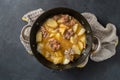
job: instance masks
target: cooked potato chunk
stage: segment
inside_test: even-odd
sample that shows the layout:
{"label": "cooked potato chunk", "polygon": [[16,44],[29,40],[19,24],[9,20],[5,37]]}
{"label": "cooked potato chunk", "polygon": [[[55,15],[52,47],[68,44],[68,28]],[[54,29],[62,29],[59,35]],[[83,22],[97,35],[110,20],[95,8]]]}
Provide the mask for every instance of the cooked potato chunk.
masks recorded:
{"label": "cooked potato chunk", "polygon": [[84,49],[86,45],[86,39],[85,35],[83,35],[80,37],[80,41],[84,44]]}
{"label": "cooked potato chunk", "polygon": [[50,32],[55,34],[58,33],[54,30],[53,30]]}
{"label": "cooked potato chunk", "polygon": [[58,26],[57,22],[53,19],[52,20],[51,18],[47,20],[47,26],[48,26],[52,28],[56,28]]}
{"label": "cooked potato chunk", "polygon": [[70,40],[71,43],[76,44],[78,39],[78,37],[79,36],[75,35],[71,37]]}
{"label": "cooked potato chunk", "polygon": [[60,64],[61,63],[63,58],[61,57],[54,57],[53,62],[55,64]]}
{"label": "cooked potato chunk", "polygon": [[63,28],[67,28],[69,27],[63,24],[60,24],[59,27]]}
{"label": "cooked potato chunk", "polygon": [[78,44],[81,51],[83,50],[84,46],[84,44],[83,43],[79,41]]}
{"label": "cooked potato chunk", "polygon": [[72,48],[76,54],[80,55],[81,51],[80,51],[78,46],[77,45],[73,45]]}
{"label": "cooked potato chunk", "polygon": [[58,23],[63,23],[65,21],[62,19],[57,20]]}
{"label": "cooked potato chunk", "polygon": [[71,44],[72,43],[74,43],[74,38],[72,36],[70,39]]}
{"label": "cooked potato chunk", "polygon": [[49,27],[45,25],[47,31],[49,32],[54,31],[53,28]]}
{"label": "cooked potato chunk", "polygon": [[60,26],[59,30],[62,35],[63,35],[66,29],[67,28],[61,27]]}
{"label": "cooked potato chunk", "polygon": [[59,30],[62,35],[63,35],[66,29],[68,29],[68,26],[64,25],[65,24],[60,24],[59,26]]}
{"label": "cooked potato chunk", "polygon": [[63,64],[67,64],[71,61],[69,59],[65,58],[63,62]]}
{"label": "cooked potato chunk", "polygon": [[40,51],[43,47],[43,45],[44,44],[41,43],[37,44],[37,51],[40,52]]}
{"label": "cooked potato chunk", "polygon": [[39,31],[36,36],[36,42],[41,42],[42,40],[42,32]]}
{"label": "cooked potato chunk", "polygon": [[57,51],[54,53],[56,57],[62,57],[64,55],[59,51]]}
{"label": "cooked potato chunk", "polygon": [[55,34],[50,34],[49,37],[51,37],[55,36]]}
{"label": "cooked potato chunk", "polygon": [[85,29],[83,28],[81,28],[78,34],[79,36],[84,34],[85,33]]}
{"label": "cooked potato chunk", "polygon": [[78,36],[76,35],[74,35],[74,43],[76,44],[78,41]]}
{"label": "cooked potato chunk", "polygon": [[61,35],[59,34],[61,33],[57,33],[55,36],[57,40],[60,40]]}
{"label": "cooked potato chunk", "polygon": [[75,24],[73,27],[73,31],[76,32],[78,27],[78,24]]}
{"label": "cooked potato chunk", "polygon": [[62,62],[63,62],[63,56],[61,52],[59,51],[58,51],[54,53],[54,57],[53,60],[54,64],[58,64]]}
{"label": "cooked potato chunk", "polygon": [[46,58],[50,58],[51,56],[51,52],[50,54],[47,50],[45,56]]}

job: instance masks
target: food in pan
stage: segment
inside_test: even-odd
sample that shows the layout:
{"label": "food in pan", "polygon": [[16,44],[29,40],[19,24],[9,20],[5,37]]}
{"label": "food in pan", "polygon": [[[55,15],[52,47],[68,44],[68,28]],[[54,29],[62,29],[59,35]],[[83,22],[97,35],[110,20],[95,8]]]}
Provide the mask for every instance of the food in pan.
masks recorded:
{"label": "food in pan", "polygon": [[84,48],[85,50],[86,44],[86,37],[85,30],[84,28],[78,20],[71,16],[67,14],[60,14],[56,15],[47,19],[43,24],[38,31],[36,35],[37,48],[38,52],[44,56],[47,60],[55,64],[70,64],[68,63],[72,62],[80,56],[82,51],[83,51]]}

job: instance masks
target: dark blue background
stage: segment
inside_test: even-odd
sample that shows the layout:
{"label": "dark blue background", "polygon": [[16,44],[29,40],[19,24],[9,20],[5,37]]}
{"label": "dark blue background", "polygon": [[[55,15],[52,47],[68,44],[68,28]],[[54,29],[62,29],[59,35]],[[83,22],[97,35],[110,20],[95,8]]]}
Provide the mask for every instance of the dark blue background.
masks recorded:
{"label": "dark blue background", "polygon": [[26,23],[21,20],[21,17],[27,12],[41,7],[45,10],[47,10],[51,8],[60,7],[65,7],[72,8],[80,12],[91,12],[95,14],[98,18],[98,19],[104,26],[109,22],[110,22],[116,25],[117,31],[118,36],[120,37],[120,0],[0,0],[0,80],[120,80],[120,42],[119,45],[118,44],[116,55],[109,59],[103,62],[97,63],[90,61],[89,62],[85,68],[81,70],[76,68],[74,69],[63,71],[53,71],[46,68],[39,63],[35,58],[35,57],[28,55],[23,46],[20,42],[19,38],[20,32],[22,28]]}

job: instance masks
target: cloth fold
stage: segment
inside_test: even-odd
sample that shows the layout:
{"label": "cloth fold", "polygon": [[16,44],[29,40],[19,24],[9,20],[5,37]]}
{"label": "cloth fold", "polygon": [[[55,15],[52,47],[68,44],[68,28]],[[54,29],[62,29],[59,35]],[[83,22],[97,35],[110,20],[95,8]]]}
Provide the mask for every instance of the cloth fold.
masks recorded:
{"label": "cloth fold", "polygon": [[116,29],[115,25],[114,25],[110,23],[107,24],[106,27],[102,26],[97,20],[96,16],[94,14],[90,13],[82,13],[82,15],[86,18],[90,25],[93,32],[93,35],[99,38],[101,42],[101,49],[98,53],[92,54],[90,55],[90,59],[96,62],[99,62],[107,59],[113,56],[114,54],[115,56],[116,49],[115,51],[116,47],[116,46],[118,42],[118,38],[116,34]]}
{"label": "cloth fold", "polygon": [[[97,62],[103,61],[107,59],[113,57],[111,56],[115,55],[116,51],[116,47],[118,43],[118,36],[116,34],[116,28],[114,24],[110,23],[107,24],[106,27],[105,27],[98,22],[96,16],[94,14],[87,12],[85,12],[81,14],[86,18],[86,19],[90,25],[93,32],[93,36],[96,36],[98,39],[99,37],[99,39],[101,43],[101,47],[99,51],[95,53],[90,53],[92,54],[86,58],[86,59],[83,63],[76,67],[80,67],[80,68],[84,67],[87,63],[89,59],[90,56],[90,58],[91,60]],[[44,13],[44,9],[43,11],[40,7],[40,9],[34,10],[29,12],[22,17],[22,20],[28,22],[28,24],[24,26],[22,30],[21,31],[20,37],[21,43],[22,43],[29,54],[33,54],[32,53],[29,42],[29,36],[31,27],[36,19],[43,13]]]}

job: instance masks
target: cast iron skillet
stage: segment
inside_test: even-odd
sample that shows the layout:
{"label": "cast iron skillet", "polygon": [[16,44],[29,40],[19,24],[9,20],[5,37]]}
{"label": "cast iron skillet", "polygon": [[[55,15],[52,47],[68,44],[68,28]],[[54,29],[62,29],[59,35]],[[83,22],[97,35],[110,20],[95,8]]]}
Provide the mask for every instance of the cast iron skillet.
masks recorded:
{"label": "cast iron skillet", "polygon": [[[83,16],[79,13],[71,9],[60,7],[61,8],[56,8],[49,10],[45,12],[41,15],[40,15],[36,21],[34,23],[31,29],[30,36],[30,44],[32,51],[34,55],[40,63],[47,67],[51,69],[60,70],[69,69],[75,67],[84,61],[86,58],[90,53],[92,46],[92,32],[89,24]],[[86,30],[86,40],[87,40],[86,44],[86,48],[82,51],[82,55],[76,60],[73,62],[68,63],[70,64],[64,65],[56,65],[52,63],[47,60],[37,51],[36,36],[37,31],[38,31],[43,23],[49,18],[55,15],[56,15],[58,14],[67,14],[72,16],[76,19],[83,25]]]}

